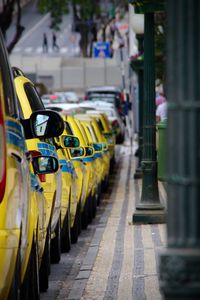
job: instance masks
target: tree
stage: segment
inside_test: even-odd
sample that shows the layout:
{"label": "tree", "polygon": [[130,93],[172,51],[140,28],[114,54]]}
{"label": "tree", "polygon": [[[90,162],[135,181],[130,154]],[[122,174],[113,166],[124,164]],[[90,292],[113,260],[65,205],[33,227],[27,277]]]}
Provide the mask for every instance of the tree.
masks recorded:
{"label": "tree", "polygon": [[60,29],[60,23],[61,25],[63,15],[67,14],[69,10],[69,6],[68,8],[69,2],[71,0],[64,0],[66,1],[60,0],[38,0],[38,9],[40,13],[44,14],[49,12],[51,16],[51,23],[50,28],[54,30],[55,31],[59,31]]}
{"label": "tree", "polygon": [[[73,28],[74,30],[79,32],[81,37],[80,40],[80,46],[82,53],[84,57],[88,56],[88,43],[90,46],[90,55],[91,51],[92,43],[97,40],[97,32],[100,26],[103,25],[105,31],[105,26],[109,21],[109,17],[108,13],[104,14],[101,10],[102,1],[100,0],[93,1],[89,0],[64,0],[66,1],[58,0],[39,0],[38,5],[40,12],[44,13],[49,12],[51,13],[52,22],[50,27],[55,30],[59,30],[59,24],[61,23],[63,15],[68,12],[68,7],[70,3],[72,5],[74,21]],[[118,5],[125,7],[129,4],[127,0],[120,1],[112,0],[113,6],[114,8]]]}
{"label": "tree", "polygon": [[0,27],[4,36],[5,40],[6,38],[6,32],[10,26],[13,20],[13,15],[15,11],[16,13],[16,20],[17,18],[16,25],[16,29],[15,34],[12,40],[8,46],[7,45],[8,51],[10,54],[15,45],[19,40],[21,36],[24,29],[24,28],[21,24],[21,9],[20,0],[3,0],[2,3],[2,5],[0,13]]}

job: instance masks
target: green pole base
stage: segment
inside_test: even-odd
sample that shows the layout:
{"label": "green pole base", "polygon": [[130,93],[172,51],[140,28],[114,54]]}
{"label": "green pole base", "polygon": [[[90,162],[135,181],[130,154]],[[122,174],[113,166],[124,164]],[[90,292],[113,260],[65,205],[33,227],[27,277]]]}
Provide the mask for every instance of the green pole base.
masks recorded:
{"label": "green pole base", "polygon": [[137,207],[133,214],[132,219],[133,224],[161,224],[166,223],[166,213],[164,209],[151,210],[137,209]]}
{"label": "green pole base", "polygon": [[135,172],[134,175],[134,179],[141,179],[143,174],[141,167],[138,167]]}

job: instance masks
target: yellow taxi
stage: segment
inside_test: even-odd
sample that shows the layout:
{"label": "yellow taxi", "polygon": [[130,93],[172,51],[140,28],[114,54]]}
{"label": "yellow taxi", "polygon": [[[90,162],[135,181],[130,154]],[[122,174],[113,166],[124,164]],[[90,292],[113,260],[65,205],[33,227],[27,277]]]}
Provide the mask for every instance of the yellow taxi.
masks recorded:
{"label": "yellow taxi", "polygon": [[108,151],[108,146],[107,141],[103,133],[102,132],[101,128],[100,128],[95,116],[90,116],[86,114],[79,114],[75,116],[80,120],[88,121],[85,123],[87,126],[89,131],[92,136],[92,138],[95,142],[96,143],[93,142],[94,147],[96,144],[97,146],[98,147],[95,147],[96,152],[99,148],[99,145],[103,144],[102,145],[103,149],[102,150],[102,165],[103,169],[102,176],[102,188],[106,188],[108,185],[108,181],[110,169],[110,163],[111,157],[109,149]]}
{"label": "yellow taxi", "polygon": [[61,221],[62,229],[61,234],[62,244],[61,242],[63,252],[66,252],[70,250],[70,242],[75,243],[78,238],[80,222],[79,217],[79,200],[81,191],[79,187],[79,182],[82,182],[82,173],[75,169],[72,163],[67,149],[71,149],[74,157],[79,157],[79,158],[84,156],[84,149],[78,147],[80,143],[78,137],[71,135],[66,135],[65,130],[60,137],[55,139],[57,151],[62,171],[63,185],[66,188],[61,191],[65,194],[66,200],[62,200],[61,215]]}
{"label": "yellow taxi", "polygon": [[[90,131],[90,127],[89,129],[87,125],[88,125],[86,120],[81,120],[81,117],[79,120],[79,115],[75,115],[75,119],[79,127],[87,145],[88,146],[92,146],[94,150],[94,155],[89,159],[93,162],[94,168],[94,173],[92,189],[91,195],[92,197],[90,212],[91,216],[95,218],[96,212],[96,208],[99,203],[100,203],[101,191],[101,186],[103,174],[102,155],[103,148],[97,150],[97,142]],[[98,148],[103,146],[98,144]]]}
{"label": "yellow taxi", "polygon": [[[60,259],[61,253],[61,210],[62,188],[62,173],[60,168],[55,174],[48,174],[40,178],[41,184],[44,190],[44,195],[48,202],[47,218],[49,222],[48,226],[50,227],[51,237],[51,263],[58,263]],[[32,112],[36,111],[39,109],[45,109],[42,102],[33,83],[27,78],[23,75],[22,71],[16,68],[13,68],[14,80],[16,91],[18,97],[21,110],[21,118],[28,118]],[[30,151],[35,151],[39,152],[43,155],[48,155],[56,157],[58,159],[57,153],[54,144],[53,139],[44,139],[38,138],[27,141],[27,146]],[[42,131],[42,125],[41,128]]]}
{"label": "yellow taxi", "polygon": [[115,150],[116,138],[116,134],[112,128],[112,126],[107,116],[104,112],[96,110],[89,110],[85,113],[95,118],[103,135],[104,135],[107,141],[108,147],[110,153],[111,159],[111,168],[114,164],[115,160]]}
{"label": "yellow taxi", "polygon": [[[30,157],[27,151],[25,138],[33,139],[39,136],[43,137],[48,136],[56,136],[61,134],[64,128],[59,115],[55,115],[50,112],[39,111],[32,114],[24,120],[20,120],[17,100],[13,85],[13,79],[9,64],[8,59],[1,32],[0,33],[0,113],[0,187],[0,300],[11,299],[19,299],[21,289],[22,275],[22,267],[28,253],[30,253],[29,263],[30,262],[31,285],[29,287],[29,294],[38,297],[39,292],[38,283],[38,274],[37,270],[38,262],[36,237],[33,230],[30,240],[29,239],[31,216],[33,209],[32,203],[33,197],[31,197]],[[42,116],[47,118],[45,130],[41,133],[38,121]],[[58,127],[51,128],[55,122]]]}
{"label": "yellow taxi", "polygon": [[[87,157],[81,159],[77,158],[72,159],[73,164],[75,169],[77,170],[77,174],[81,174],[81,170],[85,169],[85,176],[82,176],[83,180],[81,185],[81,183],[79,183],[80,194],[81,196],[80,200],[81,218],[81,225],[83,229],[87,228],[88,223],[91,221],[91,217],[90,210],[92,198],[92,191],[94,183],[95,178],[94,173],[95,175],[94,165],[91,157],[87,156]],[[80,129],[77,123],[77,122],[73,116],[67,115],[65,118],[66,129],[69,133],[79,137],[80,142],[80,146],[84,148],[88,146]],[[85,190],[85,193],[81,193],[82,186]]]}

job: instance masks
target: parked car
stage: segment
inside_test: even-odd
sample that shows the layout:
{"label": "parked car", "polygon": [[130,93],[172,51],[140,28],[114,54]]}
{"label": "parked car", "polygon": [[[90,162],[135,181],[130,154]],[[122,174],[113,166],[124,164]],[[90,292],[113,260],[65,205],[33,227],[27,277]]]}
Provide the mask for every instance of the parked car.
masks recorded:
{"label": "parked car", "polygon": [[61,103],[66,103],[66,99],[64,95],[62,94],[57,93],[57,94],[55,93],[51,93],[53,94],[45,94],[41,96],[41,99],[44,105],[50,104]]}
{"label": "parked car", "polygon": [[[93,188],[94,189],[96,188],[94,187],[96,178],[95,177],[95,173],[94,164],[92,160],[87,158],[87,155],[86,158],[83,158],[82,161],[84,164],[86,171],[84,178],[84,185],[86,189],[86,193],[81,198],[81,216],[82,228],[85,229],[91,220],[89,217],[90,216],[89,209],[91,206]],[[70,131],[75,135],[79,137],[80,141],[80,145],[85,148],[89,146],[86,141],[83,134],[82,134],[81,130],[77,121],[73,116],[67,115],[66,118],[66,129]],[[75,168],[77,168],[77,161],[79,160],[75,159],[77,160],[72,160],[74,164]]]}
{"label": "parked car", "polygon": [[[26,139],[34,139],[39,137],[43,138],[61,134],[64,128],[62,120],[59,115],[52,112],[47,112],[43,110],[39,110],[31,114],[27,118],[22,120],[19,112],[18,105],[13,83],[13,78],[9,63],[6,49],[4,43],[2,34],[0,31],[0,95],[1,93],[0,102],[0,159],[0,257],[0,299],[19,299],[21,292],[21,286],[23,282],[24,265],[29,265],[29,270],[28,274],[30,283],[26,294],[28,298],[33,298],[38,299],[39,295],[38,271],[37,239],[35,231],[31,230],[31,215],[33,208],[32,188],[30,170],[30,154],[27,150],[26,143]],[[46,118],[45,130],[41,131],[40,118]],[[57,128],[51,126],[55,123]]]}
{"label": "parked car", "polygon": [[110,163],[111,157],[109,149],[108,151],[108,146],[107,141],[104,135],[103,134],[101,129],[96,119],[86,114],[77,114],[75,117],[80,121],[87,121],[87,124],[89,124],[88,130],[89,130],[95,143],[91,144],[96,152],[101,152],[102,150],[102,164],[103,168],[102,179],[102,185],[103,189],[107,187],[108,185],[108,180],[110,169]]}
{"label": "parked car", "polygon": [[123,118],[124,114],[124,109],[125,101],[123,92],[121,88],[114,86],[100,86],[98,87],[92,87],[87,89],[85,95],[85,100],[94,101],[102,101],[110,103],[113,103],[117,109],[121,117],[122,116]]}
{"label": "parked car", "polygon": [[66,99],[66,102],[69,103],[79,103],[79,98],[77,94],[73,91],[65,91],[67,92],[62,92],[64,95]]}
{"label": "parked car", "polygon": [[64,103],[68,103],[75,104],[79,102],[79,99],[76,93],[72,91],[64,92],[55,92],[51,94],[43,94],[41,98],[45,106],[47,104]]}

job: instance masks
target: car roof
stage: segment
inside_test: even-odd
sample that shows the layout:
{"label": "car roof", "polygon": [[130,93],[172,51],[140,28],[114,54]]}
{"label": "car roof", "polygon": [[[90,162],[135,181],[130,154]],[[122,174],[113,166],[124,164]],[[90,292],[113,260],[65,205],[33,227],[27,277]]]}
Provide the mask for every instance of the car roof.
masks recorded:
{"label": "car roof", "polygon": [[87,100],[82,102],[79,105],[82,107],[92,107],[90,108],[102,106],[105,107],[113,108],[114,106],[114,104],[109,102],[103,101],[98,101],[100,100],[94,101]]}
{"label": "car roof", "polygon": [[92,87],[88,89],[87,88],[87,93],[90,92],[121,92],[121,91],[120,87],[114,86],[98,86],[96,87]]}

